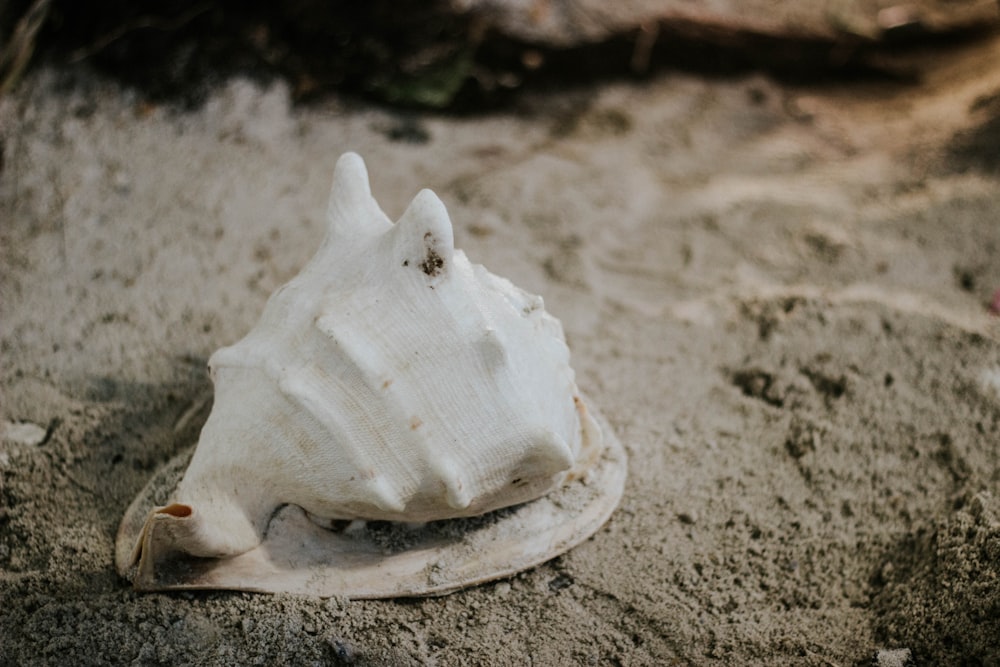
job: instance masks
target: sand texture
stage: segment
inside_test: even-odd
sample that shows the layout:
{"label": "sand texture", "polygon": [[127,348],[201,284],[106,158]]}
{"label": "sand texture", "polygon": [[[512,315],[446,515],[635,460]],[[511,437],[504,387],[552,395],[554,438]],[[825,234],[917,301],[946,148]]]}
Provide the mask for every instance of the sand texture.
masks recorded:
{"label": "sand texture", "polygon": [[[37,71],[0,105],[4,161],[0,178],[0,419],[0,665],[480,665],[866,665],[910,654],[917,665],[1000,663],[1000,327],[987,308],[1000,282],[1000,40],[995,38],[919,60],[916,82],[859,82],[794,88],[759,76],[715,80],[683,75],[527,96],[513,110],[472,118],[408,115],[338,99],[294,109],[287,88],[230,81],[196,111],[157,106],[85,72]],[[611,424],[630,455],[623,504],[595,536],[556,560],[506,580],[431,599],[364,601],[228,592],[136,593],[113,571],[113,539],[124,510],[159,467],[193,443],[212,405],[206,358],[253,326],[269,294],[298,271],[320,243],[332,165],[346,149],[366,157],[376,198],[394,219],[422,186],[436,190],[451,211],[457,244],[470,258],[542,297],[566,328],[579,384]]]}

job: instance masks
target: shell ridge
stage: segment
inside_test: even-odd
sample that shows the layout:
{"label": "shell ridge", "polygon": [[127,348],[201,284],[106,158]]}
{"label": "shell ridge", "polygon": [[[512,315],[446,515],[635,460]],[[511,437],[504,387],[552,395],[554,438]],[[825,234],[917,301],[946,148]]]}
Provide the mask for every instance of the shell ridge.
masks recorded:
{"label": "shell ridge", "polygon": [[[374,344],[347,319],[326,316],[316,319],[315,324],[317,329],[337,347],[341,359],[351,367],[364,384],[373,400],[382,401],[379,408],[387,414],[388,422],[396,425],[390,439],[399,442],[410,438],[415,445],[420,445],[412,429],[404,429],[398,425],[408,423],[413,417],[398,400],[398,393],[391,389],[395,379],[392,372],[388,370],[380,372],[361,363],[361,360],[385,358],[384,351]],[[413,472],[401,457],[396,457],[395,464],[398,469]],[[386,446],[390,453],[397,454],[396,449]]]}
{"label": "shell ridge", "polygon": [[[514,396],[517,390],[509,380],[498,330],[503,320],[474,293],[462,293],[464,282],[457,279],[464,273],[473,274],[464,256],[456,257],[454,279],[439,284],[437,290],[427,290],[423,280],[395,282],[388,300],[395,305],[393,318],[374,330],[367,329],[364,318],[326,316],[315,321],[322,333],[338,341],[342,355],[353,362],[372,359],[389,360],[381,373],[360,365],[368,387],[376,390],[383,403],[382,410],[395,416],[393,422],[411,425],[405,441],[425,467],[419,483],[425,489],[428,483],[444,486],[449,505],[459,508],[509,480],[495,474],[481,478],[458,474],[460,470],[511,471],[524,454],[520,449],[516,456],[505,445],[476,450],[463,444],[495,439],[483,430],[478,432],[456,431],[448,412],[465,401],[494,407],[485,423],[503,423],[516,432],[530,428],[507,404],[487,400],[489,395]],[[469,371],[458,378],[438,377],[430,388],[431,377],[416,370],[426,363],[432,376],[437,366],[455,364]],[[475,343],[489,338],[488,355]],[[422,398],[431,389],[436,399],[428,403]],[[421,349],[412,349],[412,340],[425,341]],[[475,385],[484,382],[490,383],[488,390]],[[470,398],[475,395],[485,396],[481,402]],[[360,294],[358,300],[364,302],[370,297]],[[455,303],[464,304],[458,311],[453,308]],[[382,386],[391,379],[391,387]]]}
{"label": "shell ridge", "polygon": [[[469,497],[471,501],[502,480],[495,478],[476,479],[459,475],[458,470],[505,470],[509,465],[501,446],[474,450],[463,443],[482,441],[481,434],[457,431],[454,423],[449,424],[449,411],[464,402],[492,406],[494,419],[484,420],[491,424],[505,421],[509,424],[518,421],[515,414],[499,414],[502,404],[485,398],[498,393],[493,391],[506,373],[487,367],[475,343],[481,332],[490,328],[492,318],[485,304],[467,295],[453,298],[463,285],[462,280],[452,280],[433,291],[419,290],[412,300],[412,319],[421,328],[414,338],[431,342],[424,351],[429,358],[438,360],[441,364],[452,363],[468,371],[458,377],[438,377],[433,388],[437,399],[418,409],[430,415],[431,423],[452,427],[443,432],[425,434],[428,461],[438,480],[444,482],[449,505],[457,508],[469,506],[462,498]],[[420,317],[421,311],[429,311],[438,305],[447,319],[430,321]],[[457,303],[471,304],[457,311],[452,306]],[[485,400],[469,400],[475,395],[482,395]],[[461,263],[457,258],[453,265],[461,271]],[[498,395],[511,395],[502,391]],[[453,272],[453,279],[460,275]]]}
{"label": "shell ridge", "polygon": [[[511,300],[506,288],[515,289],[515,295],[535,306],[540,298],[516,288],[508,281],[489,282],[494,299],[484,300],[473,291],[451,299],[448,291],[436,290],[448,309],[456,330],[460,328],[468,344],[447,346],[448,352],[461,368],[470,369],[469,376],[492,384],[489,390],[482,391],[483,397],[494,396],[517,397],[523,394],[522,387],[530,383],[530,378],[520,378],[507,352],[512,342],[502,333],[512,324],[524,334],[533,325]],[[487,425],[482,433],[464,433],[464,438],[474,442],[484,440],[494,442],[512,433],[521,435],[514,441],[509,440],[502,446],[474,450],[460,446],[452,447],[451,451],[461,454],[464,465],[475,465],[477,461],[489,469],[508,472],[506,477],[497,476],[483,482],[485,487],[494,487],[510,481],[509,477],[527,460],[547,462],[546,468],[552,474],[571,468],[573,461],[572,451],[565,440],[550,429],[540,429],[537,425],[547,423],[540,403],[518,400],[513,403],[491,401],[487,398],[485,403],[494,407],[492,414],[481,422]],[[454,256],[454,280],[445,290],[458,292],[467,289],[478,276],[476,269],[481,267],[470,263],[459,249]],[[449,396],[458,406],[465,397],[478,393],[475,387],[457,387],[451,393],[446,386],[440,390],[440,403],[444,404]],[[560,348],[559,353],[569,359],[560,329],[546,332]],[[507,430],[489,427],[497,424],[506,424]],[[449,472],[442,468],[441,473],[446,476]],[[515,442],[521,443],[512,449]]]}
{"label": "shell ridge", "polygon": [[[476,442],[475,434],[460,434],[448,429],[448,410],[469,396],[479,393],[475,386],[456,386],[447,378],[439,378],[434,387],[437,400],[428,403],[423,400],[428,388],[418,386],[425,377],[414,374],[414,367],[421,363],[420,356],[433,367],[435,358],[445,364],[447,359],[462,358],[460,366],[470,369],[469,377],[494,377],[473,344],[461,344],[465,331],[453,313],[445,312],[448,321],[427,321],[420,314],[432,311],[436,304],[449,302],[445,290],[427,290],[418,285],[412,293],[405,288],[396,310],[399,322],[409,322],[420,330],[393,331],[397,324],[387,322],[383,331],[367,332],[360,321],[329,316],[318,319],[315,323],[325,335],[336,340],[342,355],[360,368],[368,388],[378,391],[382,410],[393,416],[390,421],[396,424],[409,424],[410,429],[404,429],[398,447],[412,447],[415,457],[424,467],[415,483],[422,488],[439,488],[443,483],[445,500],[453,509],[465,509],[478,497],[505,481],[493,476],[479,480],[459,472],[468,469],[509,470],[514,462],[502,446],[474,451],[457,443],[461,441]],[[379,373],[357,362],[372,359],[393,359],[396,370]],[[514,414],[496,415],[490,421],[518,422]],[[482,309],[477,309],[477,325],[485,327],[489,320]],[[441,328],[447,333],[459,328],[463,335],[456,341],[440,333]],[[422,349],[409,349],[412,339],[432,342]],[[417,471],[410,461],[407,471]],[[408,401],[407,396],[418,397]]]}
{"label": "shell ridge", "polygon": [[[504,315],[516,315],[514,326],[526,329],[531,326],[531,320],[539,310],[542,298],[514,286],[511,282],[490,273],[481,265],[470,263],[461,251],[456,251],[462,255],[455,263],[469,278],[484,281],[499,297],[492,309],[474,299],[481,324],[477,344],[478,358],[476,362],[479,368],[497,379],[501,395],[510,396],[519,394],[521,386],[529,385],[529,379],[520,377],[517,372],[519,365],[509,359],[508,348],[514,356],[519,350],[512,349],[505,333],[503,323],[511,320]],[[555,459],[543,453],[544,457],[550,460],[565,459],[568,454],[572,458],[569,444],[550,428],[530,437],[532,442],[523,453],[530,457],[536,455],[535,450],[555,447],[558,453]],[[524,430],[532,431],[531,424],[545,424],[542,403],[529,401],[524,407],[529,413],[522,418]],[[551,344],[556,344],[568,354],[561,328],[556,320],[557,329],[544,332],[552,338]],[[506,464],[516,466],[519,462],[512,457]]]}
{"label": "shell ridge", "polygon": [[[475,270],[460,251],[455,252],[453,280],[438,285],[437,290],[425,290],[423,280],[395,282],[386,300],[395,304],[395,317],[373,330],[368,330],[364,307],[351,309],[358,317],[321,316],[315,323],[326,336],[336,341],[342,358],[357,367],[370,391],[375,391],[383,402],[382,410],[396,416],[390,420],[399,425],[419,421],[421,427],[412,427],[399,446],[412,447],[416,456],[429,469],[419,474],[422,479],[430,471],[432,480],[444,485],[446,503],[457,509],[509,481],[499,472],[518,470],[525,461],[537,461],[554,474],[573,465],[569,445],[553,433],[534,430],[545,421],[540,404],[518,400],[521,412],[511,412],[512,404],[491,402],[486,396],[517,396],[531,379],[513,375],[505,353],[506,342],[499,335],[510,312],[522,334],[534,326],[505,291],[486,301],[470,291],[463,277],[475,278]],[[433,389],[436,399],[431,405],[404,399],[408,396],[419,396],[428,389],[419,382],[428,379],[413,373],[419,364],[414,355],[422,351],[425,358],[435,358],[469,371],[459,378],[439,378]],[[464,401],[490,406],[490,413],[481,420],[485,425],[504,423],[509,430],[487,427],[475,432],[439,428],[447,424],[449,411]],[[359,361],[392,358],[393,388],[381,391],[387,378]],[[522,435],[501,445],[479,449],[463,444],[492,441],[518,433]],[[456,470],[496,471],[480,478],[461,477]],[[518,290],[514,295],[534,307],[539,299]],[[556,334],[550,344],[558,346],[561,357],[566,344]],[[410,350],[412,340],[426,341],[423,350]],[[470,385],[467,378],[490,384],[487,388]],[[490,286],[506,287],[510,283],[498,282]],[[483,401],[469,400],[476,395],[485,396]],[[357,299],[363,302],[370,297],[361,294]],[[415,483],[425,488],[427,479]],[[569,466],[556,464],[570,460]]]}
{"label": "shell ridge", "polygon": [[[420,470],[400,462],[400,469],[412,474],[417,486],[445,482],[450,504],[457,509],[467,507],[471,499],[470,481],[459,475],[461,460],[445,455],[440,440],[448,438],[450,434],[434,431],[433,426],[446,422],[432,406],[423,405],[421,400],[406,400],[406,396],[422,396],[415,388],[407,384],[406,366],[417,363],[417,359],[408,359],[421,351],[408,349],[411,337],[389,334],[378,337],[378,343],[373,342],[373,337],[358,329],[356,322],[327,316],[315,322],[324,334],[336,340],[345,356],[357,365],[366,384],[383,402],[380,408],[388,413],[393,424],[408,424],[407,429],[394,429],[399,435],[399,447],[412,447],[416,459],[424,462],[427,470]],[[421,289],[410,299],[403,299],[399,310],[406,309],[404,320],[415,322],[424,327],[420,317],[423,301],[440,299],[437,293]],[[396,369],[380,373],[357,362],[364,359],[384,359],[396,359]],[[435,326],[411,336],[421,340],[433,339]],[[432,358],[443,356],[439,351],[425,349],[424,354]],[[393,340],[401,340],[401,344],[393,346],[388,343]],[[433,474],[431,480],[424,479],[429,471]]]}
{"label": "shell ridge", "polygon": [[[323,384],[307,381],[311,374],[302,369],[283,373],[278,385],[283,394],[319,422],[333,435],[332,439],[340,443],[341,451],[346,453],[358,472],[362,477],[362,482],[376,497],[375,505],[386,511],[402,511],[405,506],[402,496],[389,485],[384,483],[384,475],[379,475],[377,471],[384,466],[366,450],[362,448],[346,427],[342,424],[333,408],[342,408],[344,405],[324,404],[315,398],[324,394],[316,390]],[[354,398],[339,390],[343,400],[357,404]],[[377,449],[380,453],[391,451],[389,447],[384,446]],[[377,429],[371,429],[376,438],[380,435]],[[372,471],[370,475],[365,471]]]}

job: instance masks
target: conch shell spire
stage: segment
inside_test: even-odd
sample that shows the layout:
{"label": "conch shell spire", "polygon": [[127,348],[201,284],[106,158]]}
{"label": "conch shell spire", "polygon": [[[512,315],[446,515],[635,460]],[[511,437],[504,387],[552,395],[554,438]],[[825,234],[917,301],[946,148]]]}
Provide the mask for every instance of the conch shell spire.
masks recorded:
{"label": "conch shell spire", "polygon": [[434,192],[425,188],[415,196],[395,226],[381,209],[371,193],[369,178],[363,160],[356,153],[346,153],[337,161],[327,210],[328,230],[320,255],[324,260],[354,250],[385,235],[394,238],[394,255],[401,265],[418,269],[431,278],[444,274],[451,264],[454,251],[454,238],[452,224],[444,205]]}
{"label": "conch shell spire", "polygon": [[454,249],[453,229],[446,208],[439,198],[430,190],[424,189],[416,195],[392,231],[395,238],[395,255],[404,266],[413,266],[431,278],[444,274],[449,270],[452,264]]}
{"label": "conch shell spire", "polygon": [[393,224],[381,209],[371,193],[369,178],[364,162],[358,154],[349,152],[339,158],[335,167],[327,211],[328,230],[324,245],[336,245],[355,242],[361,238],[383,235]]}

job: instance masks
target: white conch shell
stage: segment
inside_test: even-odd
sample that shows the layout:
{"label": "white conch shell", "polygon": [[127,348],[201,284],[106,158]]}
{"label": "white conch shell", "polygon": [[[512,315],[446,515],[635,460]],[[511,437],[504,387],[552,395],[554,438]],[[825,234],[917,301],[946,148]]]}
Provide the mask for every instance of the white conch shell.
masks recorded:
{"label": "white conch shell", "polygon": [[[366,549],[330,541],[351,539],[327,529],[341,520],[425,522],[474,516],[531,501],[584,476],[606,457],[601,432],[579,397],[561,324],[544,310],[542,301],[470,261],[454,247],[452,227],[444,206],[431,190],[422,190],[394,226],[372,198],[363,160],[350,152],[337,161],[328,213],[329,229],[322,246],[301,273],[271,296],[258,324],[244,339],[213,354],[209,364],[216,389],[215,402],[186,472],[166,504],[142,515],[150,498],[133,504],[120,530],[116,557],[119,570],[142,588],[225,587],[265,590],[298,590],[286,572],[305,566],[313,583],[308,593],[368,596],[435,593],[509,573],[510,564],[496,563],[453,580],[439,571],[402,586],[352,583],[337,569],[371,567],[384,575],[387,555],[373,552],[370,563],[357,563],[344,555]],[[624,477],[624,458],[619,445],[601,502],[589,509],[585,535],[561,525],[559,539],[544,541],[568,517],[535,518],[535,542],[526,567],[566,549],[596,530],[617,503]],[[189,579],[160,561],[179,559],[215,559],[210,571],[239,570],[236,580]],[[288,562],[275,574],[255,576],[272,566],[278,554]],[[448,546],[428,533],[421,554],[429,544],[446,554]],[[423,555],[415,565],[436,563]],[[287,544],[273,544],[278,534]]]}

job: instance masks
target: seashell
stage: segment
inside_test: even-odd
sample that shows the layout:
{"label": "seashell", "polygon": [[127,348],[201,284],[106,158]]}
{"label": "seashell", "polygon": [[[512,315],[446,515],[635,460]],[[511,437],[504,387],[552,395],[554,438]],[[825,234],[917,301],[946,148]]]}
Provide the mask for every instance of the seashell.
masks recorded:
{"label": "seashell", "polygon": [[360,157],[348,152],[337,162],[328,212],[328,233],[317,253],[295,278],[272,294],[258,323],[243,340],[214,352],[209,363],[216,399],[181,479],[187,452],[165,466],[128,508],[116,542],[116,567],[137,589],[224,588],[362,598],[440,594],[525,569],[560,554],[594,533],[616,507],[624,488],[625,454],[609,428],[600,426],[577,390],[560,322],[544,310],[543,301],[471,262],[454,246],[452,225],[442,202],[429,190],[420,191],[396,225],[385,216],[371,195],[366,169]]}

